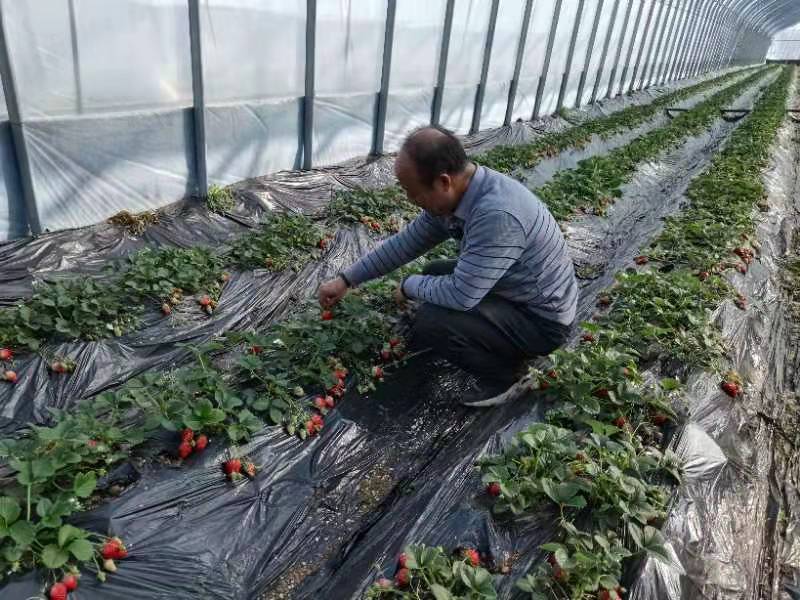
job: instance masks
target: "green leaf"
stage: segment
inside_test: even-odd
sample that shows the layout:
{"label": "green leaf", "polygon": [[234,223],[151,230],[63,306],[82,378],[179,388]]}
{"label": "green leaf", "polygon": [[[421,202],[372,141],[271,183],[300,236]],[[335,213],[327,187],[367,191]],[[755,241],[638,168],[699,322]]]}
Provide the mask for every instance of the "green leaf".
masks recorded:
{"label": "green leaf", "polygon": [[68,546],[67,550],[79,561],[89,561],[94,553],[94,549],[91,543],[85,539],[76,539]]}
{"label": "green leaf", "polygon": [[444,587],[438,584],[432,583],[430,586],[430,590],[436,600],[454,600],[451,592]]}
{"label": "green leaf", "polygon": [[59,529],[58,538],[58,545],[63,548],[67,543],[75,539],[83,537],[83,531],[71,525],[64,525]]}
{"label": "green leaf", "polygon": [[41,554],[42,563],[49,569],[55,569],[64,565],[69,560],[69,555],[67,551],[53,544],[45,546]]}
{"label": "green leaf", "polygon": [[35,538],[36,532],[34,525],[28,521],[16,521],[9,529],[9,535],[19,546],[29,546]]}
{"label": "green leaf", "polygon": [[644,534],[642,547],[647,554],[668,565],[672,566],[675,564],[665,546],[665,541],[660,531],[650,526],[646,526],[644,530]]}
{"label": "green leaf", "polygon": [[21,507],[15,499],[7,496],[0,497],[0,519],[3,519],[4,523],[8,526],[15,522],[19,517],[21,513]]}
{"label": "green leaf", "polygon": [[96,477],[95,472],[91,471],[86,473],[78,473],[75,477],[73,487],[74,494],[81,498],[87,498],[93,493],[96,487]]}

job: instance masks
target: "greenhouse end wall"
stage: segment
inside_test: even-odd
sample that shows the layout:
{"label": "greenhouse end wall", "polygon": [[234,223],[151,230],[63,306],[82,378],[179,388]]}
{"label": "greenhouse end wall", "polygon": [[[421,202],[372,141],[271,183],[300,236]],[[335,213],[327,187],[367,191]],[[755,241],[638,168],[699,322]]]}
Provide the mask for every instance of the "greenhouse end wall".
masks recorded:
{"label": "greenhouse end wall", "polygon": [[[359,156],[396,150],[407,131],[433,121],[462,134],[541,116],[643,88],[730,67],[764,61],[770,37],[746,24],[737,13],[716,0],[181,0],[28,0],[24,2],[2,0],[0,64],[3,82],[0,187],[0,240],[97,223],[124,209],[133,212],[156,208],[206,190],[209,183],[223,184],[280,170],[326,166]],[[190,6],[200,18],[192,26]]]}

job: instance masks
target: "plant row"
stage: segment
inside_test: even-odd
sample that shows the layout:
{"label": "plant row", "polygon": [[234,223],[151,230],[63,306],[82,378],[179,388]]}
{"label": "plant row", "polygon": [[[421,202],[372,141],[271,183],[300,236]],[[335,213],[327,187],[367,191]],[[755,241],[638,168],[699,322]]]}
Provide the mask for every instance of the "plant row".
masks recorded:
{"label": "plant row", "polygon": [[[654,366],[670,372],[677,365],[710,369],[721,374],[721,391],[736,400],[743,393],[743,383],[735,372],[721,373],[726,352],[710,313],[726,299],[735,298],[741,309],[747,306],[720,273],[735,266],[724,258],[735,257],[737,267],[752,260],[752,255],[742,251],[741,238],[685,236],[681,245],[672,246],[668,269],[654,269],[644,255],[635,261],[641,267],[619,275],[617,284],[598,298],[597,322],[584,325],[586,332],[577,348],[554,352],[550,369],[531,371],[532,385],[551,406],[543,420],[516,435],[501,453],[484,458],[478,464],[486,494],[493,499],[493,511],[502,523],[526,515],[552,514],[557,525],[556,536],[541,547],[544,559],[516,584],[534,600],[607,600],[620,598],[626,593],[621,581],[625,562],[648,555],[668,563],[672,562],[659,529],[666,516],[669,486],[682,477],[679,462],[673,452],[663,449],[665,433],[678,424],[674,407],[680,387],[678,379],[645,380],[640,371]],[[753,112],[707,169],[690,184],[691,208],[673,219],[654,245],[657,249],[682,229],[690,229],[701,215],[717,214],[743,235],[752,232],[757,206],[766,199],[761,174],[768,162],[771,145],[783,117],[791,72],[786,68],[756,103]],[[433,592],[423,569],[409,568],[400,582],[374,584],[368,595],[373,598],[494,598],[494,592],[455,589]],[[482,566],[493,566],[488,558]]]}
{"label": "plant row", "polygon": [[719,110],[725,107],[765,75],[759,70],[714,94],[687,111],[681,113],[664,126],[643,134],[624,146],[612,150],[606,154],[592,157],[580,161],[575,169],[560,170],[552,180],[536,191],[557,219],[566,219],[576,211],[604,214],[609,206],[622,196],[622,186],[632,178],[639,164],[653,159],[692,136],[702,132],[719,117]]}
{"label": "plant row", "polygon": [[663,109],[673,107],[685,99],[727,83],[752,69],[747,69],[723,75],[661,96],[646,104],[632,106],[606,116],[590,120],[563,131],[545,133],[531,143],[519,145],[497,146],[474,158],[475,162],[504,173],[510,173],[518,168],[529,169],[534,167],[542,160],[559,154],[565,150],[585,147],[595,135],[601,139],[607,139],[613,135],[632,130],[654,117]]}

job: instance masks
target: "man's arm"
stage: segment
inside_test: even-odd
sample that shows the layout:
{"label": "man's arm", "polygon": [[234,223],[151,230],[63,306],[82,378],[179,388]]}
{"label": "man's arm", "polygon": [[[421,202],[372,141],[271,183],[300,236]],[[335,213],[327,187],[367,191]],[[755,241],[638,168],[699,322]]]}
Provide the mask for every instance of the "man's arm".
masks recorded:
{"label": "man's arm", "polygon": [[520,257],[526,248],[525,232],[519,221],[510,214],[500,211],[492,211],[478,217],[471,225],[455,269],[451,275],[437,276],[411,275],[403,283],[403,293],[409,297],[459,311],[468,311],[478,304],[491,290],[497,282]]}
{"label": "man's arm", "polygon": [[424,210],[420,215],[399,232],[385,240],[377,247],[346,269],[343,274],[349,285],[356,286],[366,281],[380,277],[387,274],[417,258],[449,237],[449,233],[446,228]]}

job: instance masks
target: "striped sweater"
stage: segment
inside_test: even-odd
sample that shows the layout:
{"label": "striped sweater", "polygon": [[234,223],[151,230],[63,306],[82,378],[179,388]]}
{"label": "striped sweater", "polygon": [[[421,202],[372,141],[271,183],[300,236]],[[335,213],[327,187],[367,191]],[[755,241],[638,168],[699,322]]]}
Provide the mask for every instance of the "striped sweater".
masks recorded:
{"label": "striped sweater", "polygon": [[530,191],[517,181],[480,165],[452,216],[434,217],[425,210],[403,230],[389,238],[343,272],[352,286],[382,276],[417,258],[448,238],[460,239],[460,250],[455,271],[450,275],[412,275],[404,281],[403,290],[408,297],[459,311],[468,311],[477,305],[489,292],[523,306],[532,314],[569,326],[575,319],[578,290],[572,262],[559,226],[545,205]]}

